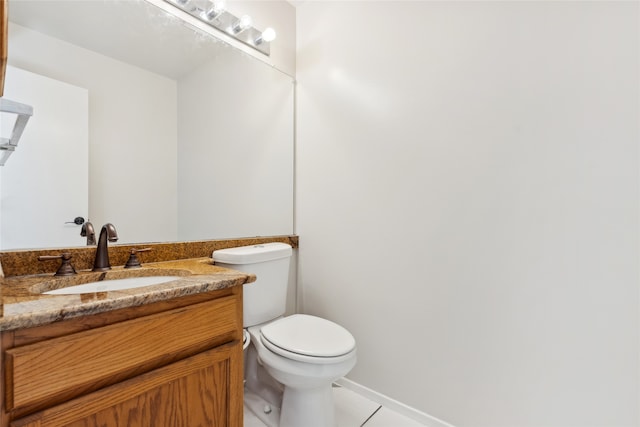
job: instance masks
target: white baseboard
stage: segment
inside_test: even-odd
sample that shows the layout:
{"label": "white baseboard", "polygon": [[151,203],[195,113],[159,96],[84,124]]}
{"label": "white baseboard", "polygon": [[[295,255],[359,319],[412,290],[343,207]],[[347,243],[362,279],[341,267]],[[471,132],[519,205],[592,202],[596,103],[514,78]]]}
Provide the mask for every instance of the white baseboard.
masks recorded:
{"label": "white baseboard", "polygon": [[406,405],[391,398],[368,388],[346,378],[341,378],[334,382],[340,385],[382,406],[401,414],[418,422],[427,427],[455,427],[444,421]]}

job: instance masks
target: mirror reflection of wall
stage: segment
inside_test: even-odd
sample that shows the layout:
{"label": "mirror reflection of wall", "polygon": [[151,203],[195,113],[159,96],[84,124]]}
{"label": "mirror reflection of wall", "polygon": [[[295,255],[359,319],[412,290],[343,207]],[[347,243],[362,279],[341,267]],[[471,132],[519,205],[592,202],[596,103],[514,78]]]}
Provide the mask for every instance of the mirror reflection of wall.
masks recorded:
{"label": "mirror reflection of wall", "polygon": [[226,50],[216,60],[207,62],[180,80],[178,84],[178,236],[179,240],[193,240],[205,235],[213,237],[228,237],[293,234],[293,84],[276,70],[265,70],[263,64],[238,55],[236,51]]}
{"label": "mirror reflection of wall", "polygon": [[[89,154],[88,209],[88,217],[98,228],[107,221],[116,224],[121,243],[186,240],[289,234],[293,233],[293,83],[291,77],[211,37],[195,31],[144,1],[110,2],[16,1],[17,5],[10,4],[9,47],[9,65],[85,89],[89,99],[88,150]],[[63,224],[74,217],[54,220],[77,236],[78,247],[85,243],[78,230]],[[116,7],[136,8],[137,10],[97,12],[93,7]],[[64,245],[43,239],[38,248]],[[33,241],[24,245],[0,248],[34,247]],[[21,143],[27,144],[28,127]]]}

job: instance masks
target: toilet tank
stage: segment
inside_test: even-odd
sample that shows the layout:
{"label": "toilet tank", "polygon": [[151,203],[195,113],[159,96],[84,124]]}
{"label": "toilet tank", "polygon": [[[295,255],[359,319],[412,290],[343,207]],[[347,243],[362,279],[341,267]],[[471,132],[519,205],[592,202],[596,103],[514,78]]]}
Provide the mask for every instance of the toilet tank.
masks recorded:
{"label": "toilet tank", "polygon": [[257,245],[238,247],[213,251],[212,257],[215,264],[224,267],[247,273],[254,273],[257,278],[256,282],[245,285],[243,289],[243,326],[248,327],[263,323],[281,316],[285,313],[290,259],[293,250],[290,245],[282,243],[267,243]]}

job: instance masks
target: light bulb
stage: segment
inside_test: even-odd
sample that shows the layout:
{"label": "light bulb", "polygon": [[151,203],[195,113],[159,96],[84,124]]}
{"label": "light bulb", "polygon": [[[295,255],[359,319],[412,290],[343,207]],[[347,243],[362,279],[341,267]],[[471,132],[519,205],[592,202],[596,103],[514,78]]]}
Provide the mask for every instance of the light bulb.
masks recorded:
{"label": "light bulb", "polygon": [[274,29],[269,27],[263,31],[254,41],[255,46],[262,44],[264,42],[269,42],[273,41],[276,37],[276,33]]}
{"label": "light bulb", "polygon": [[252,23],[252,18],[248,15],[243,15],[240,19],[233,24],[232,28],[233,34],[237,34],[247,29],[247,28],[251,27]]}
{"label": "light bulb", "polygon": [[214,1],[211,7],[205,14],[205,18],[211,21],[212,20],[219,16],[226,8],[226,2],[223,0],[216,0],[218,1]]}
{"label": "light bulb", "polygon": [[274,29],[270,27],[267,27],[263,32],[261,37],[264,42],[269,42],[273,41],[276,37],[276,33]]}

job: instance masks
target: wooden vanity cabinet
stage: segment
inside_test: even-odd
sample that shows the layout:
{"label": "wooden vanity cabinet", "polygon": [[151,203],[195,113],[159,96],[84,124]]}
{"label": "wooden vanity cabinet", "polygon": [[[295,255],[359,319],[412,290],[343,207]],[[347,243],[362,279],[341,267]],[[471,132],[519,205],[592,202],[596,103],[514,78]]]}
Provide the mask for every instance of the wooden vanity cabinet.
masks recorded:
{"label": "wooden vanity cabinet", "polygon": [[243,427],[242,286],[233,288],[59,322],[39,327],[2,333],[3,377],[2,427],[70,426],[137,427]]}

